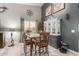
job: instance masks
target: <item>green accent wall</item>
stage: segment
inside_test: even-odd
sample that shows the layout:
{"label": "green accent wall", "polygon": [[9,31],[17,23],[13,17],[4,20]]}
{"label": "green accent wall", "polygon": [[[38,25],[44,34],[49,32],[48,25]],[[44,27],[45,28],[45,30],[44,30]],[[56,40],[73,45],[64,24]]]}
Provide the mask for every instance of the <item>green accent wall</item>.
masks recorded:
{"label": "green accent wall", "polygon": [[[61,37],[62,35],[62,40],[69,45],[69,49],[73,50],[77,52],[79,52],[79,24],[78,26],[79,22],[79,4],[77,3],[65,3],[65,9],[62,10],[54,14],[53,16],[58,18],[59,20],[62,19],[61,26],[61,35],[62,33]],[[44,16],[45,12],[44,12],[46,7],[50,4],[44,4],[42,7],[42,20],[44,20]],[[66,15],[68,12],[69,16],[69,20],[66,19]],[[75,33],[73,33],[70,31],[75,30]]]}

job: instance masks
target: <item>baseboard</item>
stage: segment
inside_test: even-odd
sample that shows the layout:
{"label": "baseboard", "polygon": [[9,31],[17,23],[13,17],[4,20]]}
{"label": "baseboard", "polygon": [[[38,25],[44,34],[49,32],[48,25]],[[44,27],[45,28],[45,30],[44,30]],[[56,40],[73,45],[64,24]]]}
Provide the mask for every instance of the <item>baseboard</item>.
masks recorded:
{"label": "baseboard", "polygon": [[75,50],[68,49],[69,52],[79,55],[79,52],[73,51]]}

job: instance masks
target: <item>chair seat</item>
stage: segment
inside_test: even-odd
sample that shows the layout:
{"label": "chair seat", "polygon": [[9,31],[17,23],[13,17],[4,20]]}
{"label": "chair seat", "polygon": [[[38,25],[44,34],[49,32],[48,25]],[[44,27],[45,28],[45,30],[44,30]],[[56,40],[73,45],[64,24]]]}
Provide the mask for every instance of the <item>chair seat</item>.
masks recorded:
{"label": "chair seat", "polygon": [[25,40],[25,44],[27,45],[34,44],[37,42],[34,40],[31,41],[29,38],[29,40]]}
{"label": "chair seat", "polygon": [[38,42],[37,44],[40,48],[45,47],[47,47],[48,44],[44,41],[40,41],[42,42]]}
{"label": "chair seat", "polygon": [[25,44],[28,45],[30,44],[30,40],[25,40]]}

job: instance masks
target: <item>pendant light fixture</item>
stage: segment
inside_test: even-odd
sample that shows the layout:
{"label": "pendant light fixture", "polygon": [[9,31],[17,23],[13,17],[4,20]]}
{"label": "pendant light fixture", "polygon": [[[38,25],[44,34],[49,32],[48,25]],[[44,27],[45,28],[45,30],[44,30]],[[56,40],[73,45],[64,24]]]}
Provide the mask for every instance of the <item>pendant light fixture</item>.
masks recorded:
{"label": "pendant light fixture", "polygon": [[0,13],[6,12],[4,11],[8,9],[4,6],[2,7],[0,7]]}

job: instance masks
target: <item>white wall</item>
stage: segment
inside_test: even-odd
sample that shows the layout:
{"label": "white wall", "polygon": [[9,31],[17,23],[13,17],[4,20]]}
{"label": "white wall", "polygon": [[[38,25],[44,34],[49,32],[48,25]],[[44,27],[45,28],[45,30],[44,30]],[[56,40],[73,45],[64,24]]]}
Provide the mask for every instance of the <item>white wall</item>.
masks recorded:
{"label": "white wall", "polygon": [[12,35],[14,42],[14,44],[18,43],[20,38],[20,32],[10,31],[6,31],[4,32],[5,36],[4,34],[6,44],[7,46],[11,44],[11,35],[9,34],[13,33],[13,37]]}
{"label": "white wall", "polygon": [[1,26],[3,27],[7,27],[20,28],[20,20],[21,16],[24,17],[22,16],[26,17],[26,19],[29,17],[25,16],[27,10],[29,9],[33,11],[33,17],[30,19],[35,20],[41,20],[41,7],[35,6],[28,6],[24,5],[20,4],[22,5],[18,4],[0,4],[0,6],[5,6],[9,9],[7,10],[3,13],[0,13],[0,18]]}
{"label": "white wall", "polygon": [[[4,6],[8,8],[9,9],[4,12],[5,13],[0,13],[0,28],[9,28],[20,29],[20,24],[21,26],[20,22],[21,24],[20,19],[21,17],[25,17],[26,20],[29,20],[30,18],[26,16],[24,15],[26,15],[26,11],[29,9],[32,10],[33,14],[33,18],[32,16],[31,20],[36,20],[40,21],[41,19],[41,7],[35,6],[21,5],[23,4],[19,5],[21,4],[13,4],[9,3],[3,4],[1,2],[0,7]],[[14,35],[15,41],[16,41],[20,40],[20,32],[16,31],[15,31],[13,35]],[[12,31],[5,31],[5,40],[8,41],[6,40],[10,41],[9,36],[10,38],[10,32]],[[18,38],[17,39],[17,37],[18,37]]]}

